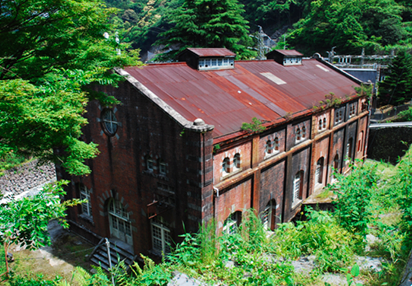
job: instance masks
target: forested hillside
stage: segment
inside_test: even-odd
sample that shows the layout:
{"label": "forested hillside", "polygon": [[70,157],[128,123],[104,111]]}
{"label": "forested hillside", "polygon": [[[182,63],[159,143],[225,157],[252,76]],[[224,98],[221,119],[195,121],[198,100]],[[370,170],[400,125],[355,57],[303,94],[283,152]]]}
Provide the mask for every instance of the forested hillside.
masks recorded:
{"label": "forested hillside", "polygon": [[[337,52],[343,54],[359,54],[364,47],[367,53],[388,53],[392,49],[412,47],[412,2],[408,0],[277,0],[238,0],[239,4],[244,5],[241,14],[248,23],[248,29],[251,34],[258,30],[258,25],[262,26],[267,35],[272,35],[276,30],[286,27],[290,27],[285,36],[289,48],[295,48],[308,56],[319,51],[323,56],[335,45]],[[159,34],[165,32],[175,25],[170,19],[170,15],[182,6],[184,2],[193,2],[194,6],[205,2],[205,0],[167,0],[106,0],[108,6],[119,8],[117,15],[113,16],[112,21],[116,24],[123,41],[132,43],[134,48],[140,48],[143,56],[152,46],[154,42],[160,39]],[[218,2],[210,0],[210,3]]]}

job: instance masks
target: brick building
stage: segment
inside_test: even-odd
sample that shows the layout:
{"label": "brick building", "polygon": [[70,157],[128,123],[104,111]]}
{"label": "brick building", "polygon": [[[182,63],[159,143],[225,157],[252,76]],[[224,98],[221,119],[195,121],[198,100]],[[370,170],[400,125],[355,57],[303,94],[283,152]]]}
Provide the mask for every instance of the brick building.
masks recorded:
{"label": "brick building", "polygon": [[[363,159],[365,155],[368,130],[368,109],[366,96],[356,94],[354,87],[359,87],[361,82],[318,57],[305,60],[297,51],[273,51],[267,55],[268,61],[234,61],[235,54],[225,49],[189,49],[179,55],[179,62],[125,68],[117,71],[127,79],[116,88],[99,86],[99,90],[116,97],[122,103],[113,108],[105,108],[96,101],[90,102],[86,116],[90,122],[84,129],[85,141],[99,144],[100,155],[89,163],[93,173],[86,177],[70,177],[57,167],[60,178],[70,179],[73,183],[67,188],[69,198],[87,198],[89,202],[69,210],[68,217],[73,230],[97,243],[103,236],[124,243],[130,253],[156,256],[169,251],[169,241],[178,241],[178,235],[186,231],[196,231],[199,225],[215,217],[219,231],[230,231],[240,220],[244,209],[254,208],[260,215],[267,228],[273,229],[277,223],[291,220],[300,209],[303,200],[332,181],[332,167],[344,173],[348,167],[348,160]],[[266,130],[259,133],[241,131],[242,122],[251,122],[253,116],[262,120]],[[324,97],[331,93],[342,102],[329,103]],[[316,108],[322,105],[322,100],[327,108]]]}

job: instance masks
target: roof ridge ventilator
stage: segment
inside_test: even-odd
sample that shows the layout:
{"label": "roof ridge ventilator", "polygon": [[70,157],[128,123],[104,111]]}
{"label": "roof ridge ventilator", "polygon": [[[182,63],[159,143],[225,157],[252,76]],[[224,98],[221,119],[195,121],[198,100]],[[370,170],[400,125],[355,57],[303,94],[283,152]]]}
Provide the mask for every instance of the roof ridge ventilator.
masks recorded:
{"label": "roof ridge ventilator", "polygon": [[178,61],[187,63],[187,65],[194,69],[201,71],[216,70],[221,70],[234,69],[235,64],[235,60],[236,54],[225,48],[189,48],[181,52],[178,56]]}

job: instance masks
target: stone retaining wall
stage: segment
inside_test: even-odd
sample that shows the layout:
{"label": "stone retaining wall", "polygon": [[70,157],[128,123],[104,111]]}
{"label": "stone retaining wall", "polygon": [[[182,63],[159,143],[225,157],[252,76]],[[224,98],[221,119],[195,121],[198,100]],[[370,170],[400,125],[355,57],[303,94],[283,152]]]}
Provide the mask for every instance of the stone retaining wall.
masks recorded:
{"label": "stone retaining wall", "polygon": [[28,190],[36,187],[47,182],[56,180],[55,164],[50,163],[43,165],[37,166],[38,159],[25,164],[21,166],[17,167],[4,171],[4,175],[0,177],[0,191],[3,193],[8,193],[10,192],[16,194],[16,195]]}
{"label": "stone retaining wall", "polygon": [[[368,145],[368,158],[373,159],[378,161],[382,160],[396,165],[398,158],[403,156],[405,152],[409,147],[412,142],[412,128],[409,126],[400,127],[402,126],[398,126],[396,127],[382,127],[370,128],[369,140]],[[408,143],[405,145],[402,141]]]}

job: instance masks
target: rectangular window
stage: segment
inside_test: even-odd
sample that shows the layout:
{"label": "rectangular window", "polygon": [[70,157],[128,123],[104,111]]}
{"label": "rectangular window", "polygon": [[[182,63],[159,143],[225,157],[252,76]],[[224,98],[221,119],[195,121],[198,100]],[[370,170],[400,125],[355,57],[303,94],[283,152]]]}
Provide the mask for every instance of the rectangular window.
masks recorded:
{"label": "rectangular window", "polygon": [[302,175],[303,171],[300,171],[295,175],[293,183],[293,191],[292,206],[293,206],[298,203],[301,199],[302,187]]}
{"label": "rectangular window", "polygon": [[87,202],[83,203],[82,204],[82,213],[87,215],[91,217],[92,215],[92,211],[90,197],[90,190],[87,189],[86,186],[82,185],[80,188],[80,199],[83,200],[87,200]]}
{"label": "rectangular window", "polygon": [[170,242],[171,244],[170,232],[168,228],[161,224],[156,223],[152,223],[152,237],[153,249],[159,252],[160,252],[164,255],[166,255],[170,253]]}
{"label": "rectangular window", "polygon": [[160,174],[165,175],[166,175],[167,170],[167,166],[166,163],[160,163],[159,170]]}
{"label": "rectangular window", "polygon": [[154,161],[155,160],[149,159],[147,161],[147,168],[149,171],[153,171]]}

